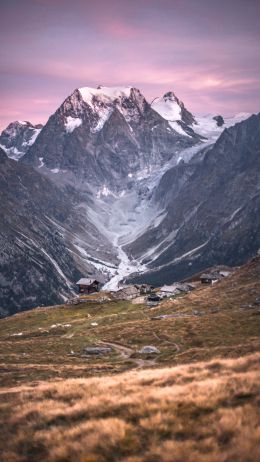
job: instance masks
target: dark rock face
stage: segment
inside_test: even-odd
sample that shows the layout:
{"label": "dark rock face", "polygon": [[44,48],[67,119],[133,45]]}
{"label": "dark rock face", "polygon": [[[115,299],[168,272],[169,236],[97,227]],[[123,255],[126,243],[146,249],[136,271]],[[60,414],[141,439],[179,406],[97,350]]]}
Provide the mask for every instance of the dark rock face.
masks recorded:
{"label": "dark rock face", "polygon": [[38,125],[34,125],[27,121],[17,121],[9,124],[7,128],[1,133],[0,138],[0,144],[10,158],[17,160],[21,158],[28,150],[30,146],[34,143],[43,126],[39,124]]}
{"label": "dark rock face", "polygon": [[[85,265],[78,259],[73,246],[75,235],[79,236],[87,231],[90,248],[97,248],[97,242],[106,242],[105,238],[77,212],[77,197],[71,190],[69,194],[59,189],[47,178],[41,175],[28,166],[23,165],[7,157],[4,151],[0,149],[0,211],[1,215],[0,232],[0,315],[10,314],[42,304],[47,305],[63,302],[66,296],[73,293],[76,288],[74,283],[82,275],[91,272],[91,265]],[[107,257],[113,259],[113,252],[108,252]],[[101,255],[105,258],[105,250]]]}
{"label": "dark rock face", "polygon": [[[96,89],[84,88],[75,91],[50,118],[42,129],[27,122],[11,124],[1,137],[9,156],[23,147],[25,153],[18,163],[12,160],[0,149],[0,211],[3,218],[0,225],[0,289],[0,316],[43,304],[47,305],[64,301],[65,297],[73,295],[75,281],[82,276],[122,279],[133,271],[143,271],[142,263],[147,266],[148,272],[134,276],[132,282],[149,282],[154,285],[170,283],[217,264],[236,265],[242,263],[260,248],[259,235],[259,182],[260,114],[224,131],[215,144],[203,146],[202,137],[194,133],[195,119],[173,92],[169,92],[149,105],[139,90],[132,88],[110,88],[100,87]],[[216,125],[223,125],[222,116],[215,116]]]}
{"label": "dark rock face", "polygon": [[154,284],[168,283],[191,275],[204,268],[219,264],[235,265],[243,263],[246,259],[255,254],[260,246],[260,198],[259,194],[260,180],[260,114],[251,117],[247,120],[224,131],[213,147],[204,153],[201,161],[195,161],[188,164],[179,165],[168,171],[163,177],[154,196],[154,200],[166,209],[167,215],[158,227],[151,229],[129,246],[126,250],[132,255],[141,257],[148,248],[156,247],[156,252],[152,253],[146,261],[152,272],[132,279],[135,283],[145,281]]}
{"label": "dark rock face", "polygon": [[122,182],[127,181],[128,174],[152,165],[160,166],[172,157],[181,149],[192,145],[198,141],[198,137],[184,137],[171,128],[166,120],[153,110],[138,90],[133,88],[118,96],[107,96],[101,87],[89,95],[84,89],[76,90],[50,118],[34,144],[23,158],[21,162],[35,166],[40,167],[40,162],[44,163],[43,173],[48,175],[52,169],[57,169],[66,176],[72,175],[78,185],[99,187],[104,184],[115,190],[122,187]]}
{"label": "dark rock face", "polygon": [[214,116],[213,119],[214,120],[217,122],[217,126],[220,127],[222,127],[223,126],[225,122],[222,116],[220,115],[216,115],[218,116]]}

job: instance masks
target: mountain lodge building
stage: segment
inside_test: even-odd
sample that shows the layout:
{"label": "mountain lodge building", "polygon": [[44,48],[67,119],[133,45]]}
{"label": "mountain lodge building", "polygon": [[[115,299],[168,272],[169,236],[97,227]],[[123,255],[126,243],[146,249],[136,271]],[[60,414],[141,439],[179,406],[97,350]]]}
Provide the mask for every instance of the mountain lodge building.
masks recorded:
{"label": "mountain lodge building", "polygon": [[77,287],[78,285],[79,293],[91,294],[90,293],[98,292],[100,289],[101,282],[95,279],[91,278],[82,278],[76,283]]}

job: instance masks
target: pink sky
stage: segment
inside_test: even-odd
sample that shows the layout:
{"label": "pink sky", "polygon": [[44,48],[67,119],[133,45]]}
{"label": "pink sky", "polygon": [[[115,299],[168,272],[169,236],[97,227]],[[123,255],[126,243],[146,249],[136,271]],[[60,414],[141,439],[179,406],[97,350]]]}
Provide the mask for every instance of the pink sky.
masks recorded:
{"label": "pink sky", "polygon": [[140,89],[149,101],[172,89],[192,112],[231,114],[239,112],[260,112],[260,78],[259,33],[260,1],[254,0],[73,0],[0,0],[1,15],[0,24],[1,43],[0,60],[2,69],[0,80],[1,113],[0,126],[2,130],[12,120],[28,120],[34,123],[44,123],[70,93],[77,87],[104,85],[131,85]]}

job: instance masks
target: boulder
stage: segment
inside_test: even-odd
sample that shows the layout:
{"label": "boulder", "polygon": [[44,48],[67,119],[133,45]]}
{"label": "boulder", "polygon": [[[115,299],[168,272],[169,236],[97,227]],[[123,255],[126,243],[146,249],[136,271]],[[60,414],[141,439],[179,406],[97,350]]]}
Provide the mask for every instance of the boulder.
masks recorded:
{"label": "boulder", "polygon": [[92,347],[87,347],[83,350],[86,355],[98,355],[107,354],[111,352],[112,350],[112,348],[107,346],[106,347],[90,346]]}
{"label": "boulder", "polygon": [[142,350],[139,350],[139,353],[142,354],[159,354],[160,352],[160,351],[157,347],[149,345],[150,346],[145,346],[140,349]]}

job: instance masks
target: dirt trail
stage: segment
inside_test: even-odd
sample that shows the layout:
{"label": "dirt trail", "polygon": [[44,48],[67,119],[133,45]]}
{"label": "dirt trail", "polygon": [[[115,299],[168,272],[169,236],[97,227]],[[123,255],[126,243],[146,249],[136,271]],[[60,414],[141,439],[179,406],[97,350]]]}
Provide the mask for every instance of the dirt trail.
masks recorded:
{"label": "dirt trail", "polygon": [[156,359],[148,360],[140,358],[132,358],[131,355],[136,351],[131,348],[118,343],[108,342],[99,342],[105,345],[110,346],[116,350],[120,355],[123,360],[128,360],[132,362],[136,365],[136,368],[149,367],[156,365]]}

